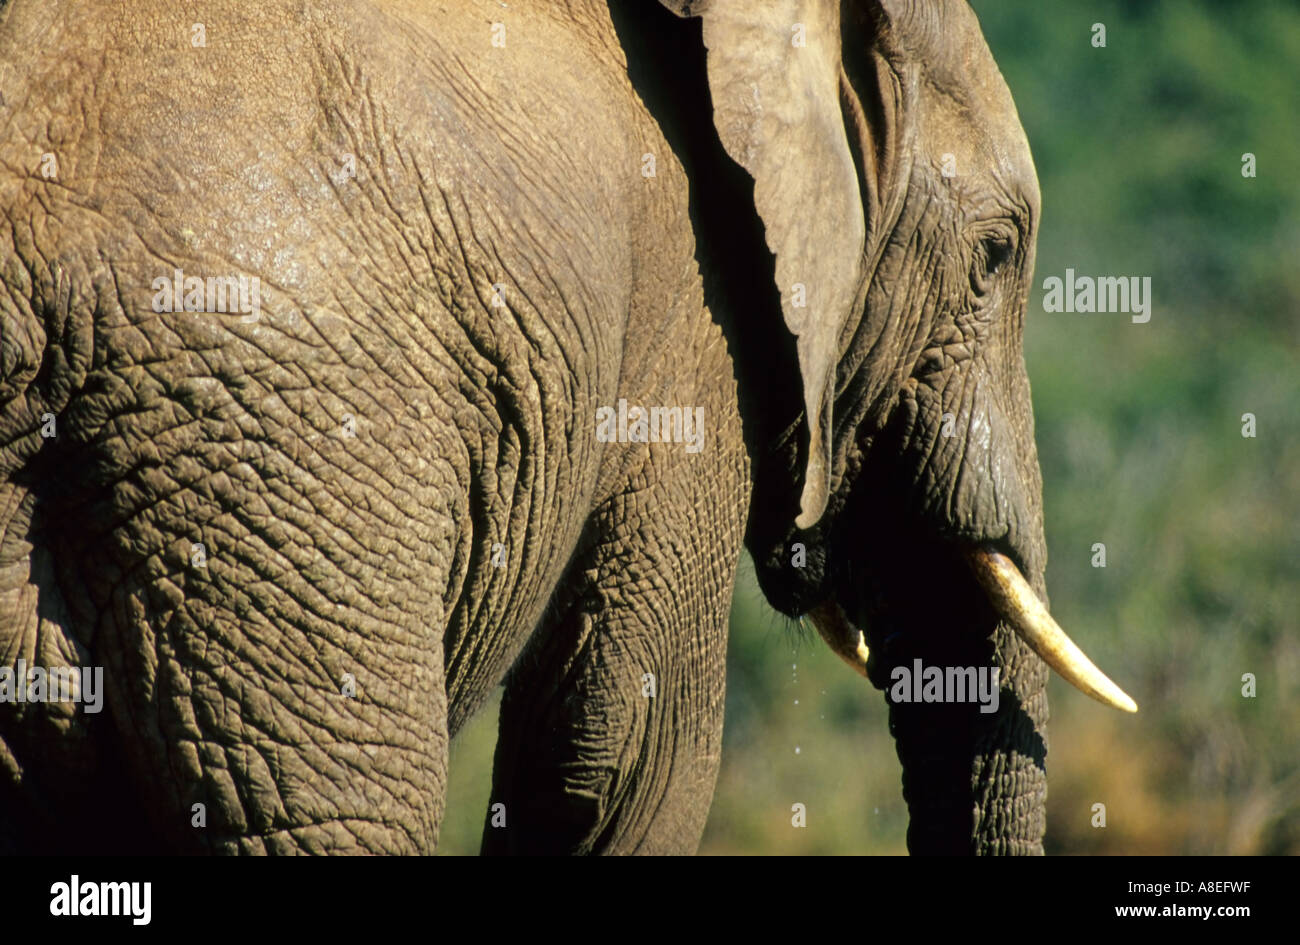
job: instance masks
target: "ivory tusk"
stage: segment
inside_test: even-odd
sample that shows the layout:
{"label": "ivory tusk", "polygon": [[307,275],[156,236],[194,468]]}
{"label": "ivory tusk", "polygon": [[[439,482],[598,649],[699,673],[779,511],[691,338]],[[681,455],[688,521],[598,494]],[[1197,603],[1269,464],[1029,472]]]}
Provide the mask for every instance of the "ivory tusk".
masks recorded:
{"label": "ivory tusk", "polygon": [[1100,702],[1128,712],[1137,712],[1137,704],[1102,672],[1093,663],[1059,626],[1011,560],[992,549],[976,548],[966,554],[967,561],[995,610],[1044,661],[1071,685]]}
{"label": "ivory tusk", "polygon": [[849,622],[836,602],[831,598],[814,608],[807,615],[812,621],[818,632],[832,650],[861,676],[867,678],[867,664],[869,650],[866,644],[864,634]]}

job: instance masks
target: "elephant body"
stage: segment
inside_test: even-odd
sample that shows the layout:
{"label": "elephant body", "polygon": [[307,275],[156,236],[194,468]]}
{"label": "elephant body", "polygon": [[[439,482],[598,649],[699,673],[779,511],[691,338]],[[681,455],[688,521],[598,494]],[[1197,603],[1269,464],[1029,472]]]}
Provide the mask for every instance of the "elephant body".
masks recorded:
{"label": "elephant body", "polygon": [[[285,853],[433,851],[444,811],[449,741],[495,686],[505,683],[485,852],[691,852],[698,846],[719,768],[730,591],[743,544],[769,602],[790,617],[810,616],[831,647],[881,690],[899,666],[928,665],[1001,681],[994,705],[892,703],[914,852],[1042,852],[1047,663],[1105,702],[1134,707],[1056,628],[1045,608],[1041,489],[1021,340],[1039,210],[1036,174],[1011,98],[966,4],[916,0],[661,0],[213,2],[197,24],[159,0],[85,6],[65,0],[0,1],[0,823],[0,849]],[[72,700],[11,698],[19,668],[102,672],[103,712]]]}
{"label": "elephant body", "polygon": [[[546,4],[522,4],[495,47],[490,4],[386,4],[363,13],[352,3],[221,4],[207,12],[205,48],[165,4],[124,4],[95,13],[18,2],[0,31],[8,128],[2,153],[5,491],[2,652],[32,664],[105,666],[108,711],[93,716],[66,705],[0,704],[6,831],[25,831],[15,842],[76,846],[100,809],[139,795],[144,821],[126,831],[149,846],[224,851],[412,851],[433,849],[444,804],[448,740],[512,667],[535,627],[545,631],[505,704],[501,761],[529,791],[502,790],[515,847],[686,851],[698,841],[719,761],[726,618],[749,492],[732,367],[722,334],[703,305],[682,169],[631,87],[607,13],[578,33]],[[597,408],[619,402],[703,408],[705,446],[599,443],[593,435]],[[239,273],[260,279],[261,317],[153,309],[158,275]],[[666,496],[692,499],[679,515],[664,514]],[[538,834],[564,801],[563,829]],[[572,147],[572,122],[599,132]],[[642,177],[642,154],[657,154],[656,176]],[[41,177],[42,154],[56,154],[57,174]],[[643,674],[655,674],[655,698],[643,698]],[[205,805],[206,828],[193,827],[193,804]],[[54,414],[57,435],[41,436],[42,417]],[[44,25],[44,44],[23,42]]]}

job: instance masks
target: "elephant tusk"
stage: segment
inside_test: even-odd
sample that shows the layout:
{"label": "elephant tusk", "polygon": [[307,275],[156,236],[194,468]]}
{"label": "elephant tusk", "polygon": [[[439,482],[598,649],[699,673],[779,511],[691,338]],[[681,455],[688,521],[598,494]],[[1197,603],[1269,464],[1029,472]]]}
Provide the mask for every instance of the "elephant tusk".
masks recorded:
{"label": "elephant tusk", "polygon": [[834,600],[830,599],[812,609],[808,614],[818,632],[832,650],[861,676],[867,678],[867,664],[869,653],[863,632],[852,625],[845,616],[841,608]]}
{"label": "elephant tusk", "polygon": [[1129,712],[1137,712],[1137,704],[1102,672],[1093,663],[1059,626],[1012,561],[998,552],[985,548],[978,548],[967,552],[966,559],[995,610],[1044,661],[1074,687],[1102,703]]}

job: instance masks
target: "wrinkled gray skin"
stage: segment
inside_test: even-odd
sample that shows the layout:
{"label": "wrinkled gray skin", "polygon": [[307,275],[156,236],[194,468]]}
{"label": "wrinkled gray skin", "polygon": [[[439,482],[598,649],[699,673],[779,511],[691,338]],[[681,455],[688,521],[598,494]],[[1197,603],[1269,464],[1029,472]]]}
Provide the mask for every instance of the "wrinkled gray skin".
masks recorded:
{"label": "wrinkled gray skin", "polygon": [[[995,618],[956,559],[962,545],[990,544],[1012,557],[1041,593],[1045,555],[1030,402],[1020,343],[1038,212],[1036,177],[1011,98],[964,3],[718,1],[661,7],[633,2],[213,2],[204,9],[206,46],[195,46],[192,19],[161,0],[104,4],[10,0],[0,21],[0,661],[105,667],[106,708],[0,703],[0,849],[395,853],[433,850],[443,812],[448,741],[499,682],[506,683],[492,793],[508,824],[484,829],[486,851],[690,852],[699,844],[720,760],[727,613],[742,539],[773,605],[794,617],[829,599],[866,630],[878,687],[897,663],[999,666],[1004,687],[995,716],[961,704],[892,707],[915,852],[1041,853],[1046,669]],[[703,407],[704,446],[598,442],[596,409],[618,403]],[[261,316],[153,311],[154,279],[185,275],[259,277]],[[806,546],[807,567],[791,567],[793,543]]]}

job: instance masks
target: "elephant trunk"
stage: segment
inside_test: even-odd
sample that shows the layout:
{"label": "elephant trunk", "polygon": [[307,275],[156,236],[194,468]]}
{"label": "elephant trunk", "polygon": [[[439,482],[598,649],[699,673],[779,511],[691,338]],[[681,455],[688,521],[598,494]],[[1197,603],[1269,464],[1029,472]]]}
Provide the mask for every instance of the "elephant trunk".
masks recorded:
{"label": "elephant trunk", "polygon": [[[872,580],[844,582],[862,592],[847,608],[824,606],[811,612],[818,629],[847,662],[853,663],[854,626],[865,629],[866,675],[886,696],[890,713],[890,728],[903,769],[903,789],[910,816],[908,847],[913,854],[1041,854],[1045,825],[1048,667],[1024,636],[1029,607],[1014,608],[1015,593],[993,594],[987,568],[971,561],[972,555],[1007,560],[988,548],[927,540],[912,529],[894,530],[892,540],[862,548],[871,555],[857,563]],[[1042,569],[1034,566],[1027,581],[1017,570],[1015,587],[1046,612]],[[1016,557],[1038,561],[1044,557],[1022,551]]]}
{"label": "elephant trunk", "polygon": [[[1000,688],[994,703],[900,701],[890,700],[890,724],[903,770],[903,790],[910,816],[908,847],[913,854],[969,854],[988,855],[1041,854],[1045,822],[1046,776],[1047,669],[1023,641],[1001,621],[992,635],[992,653],[980,668],[997,671]],[[919,657],[927,665],[943,665],[937,654]]]}
{"label": "elephant trunk", "polygon": [[872,580],[841,582],[859,592],[834,599],[809,610],[813,623],[835,653],[885,692],[890,708],[890,726],[903,767],[903,787],[910,814],[908,845],[913,854],[1041,854],[1045,822],[1047,723],[1046,683],[1050,668],[1102,703],[1131,712],[1137,705],[1088,659],[1049,615],[1040,565],[1023,575],[1011,557],[1037,562],[1045,556],[1025,547],[1005,554],[992,547],[951,541],[935,543],[905,529],[894,532],[894,540],[865,547],[870,556],[856,562]]}

